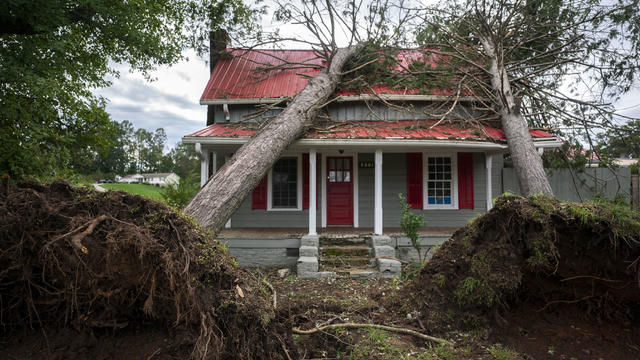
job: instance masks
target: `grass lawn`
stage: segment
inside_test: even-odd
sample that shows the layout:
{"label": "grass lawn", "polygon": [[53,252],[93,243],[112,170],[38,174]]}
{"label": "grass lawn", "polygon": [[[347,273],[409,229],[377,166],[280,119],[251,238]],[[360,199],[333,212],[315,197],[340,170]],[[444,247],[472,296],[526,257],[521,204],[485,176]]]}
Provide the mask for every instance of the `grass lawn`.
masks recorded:
{"label": "grass lawn", "polygon": [[118,190],[127,192],[132,194],[139,195],[150,198],[156,200],[164,201],[161,195],[161,188],[152,185],[140,184],[115,184],[99,184],[104,188],[108,190]]}

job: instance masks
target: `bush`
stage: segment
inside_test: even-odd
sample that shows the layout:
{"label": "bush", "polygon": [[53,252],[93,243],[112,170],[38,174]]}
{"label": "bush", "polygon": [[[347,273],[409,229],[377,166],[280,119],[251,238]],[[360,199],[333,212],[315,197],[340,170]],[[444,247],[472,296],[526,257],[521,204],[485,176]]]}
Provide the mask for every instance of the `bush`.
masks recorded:
{"label": "bush", "polygon": [[170,185],[165,187],[161,190],[161,196],[169,205],[178,208],[183,208],[200,189],[200,185],[196,178],[191,175],[188,175],[180,180],[177,186]]}
{"label": "bush", "polygon": [[405,196],[400,192],[399,197],[402,209],[400,223],[402,230],[410,240],[412,247],[417,251],[420,263],[422,263],[422,259],[421,246],[417,230],[421,227],[426,226],[427,222],[424,220],[424,216],[415,214],[410,211],[411,207],[407,202]]}

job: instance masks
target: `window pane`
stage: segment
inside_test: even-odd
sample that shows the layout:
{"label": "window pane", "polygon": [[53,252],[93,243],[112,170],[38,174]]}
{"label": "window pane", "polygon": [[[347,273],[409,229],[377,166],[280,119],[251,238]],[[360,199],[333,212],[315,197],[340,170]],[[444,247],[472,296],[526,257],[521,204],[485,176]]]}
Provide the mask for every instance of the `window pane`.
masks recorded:
{"label": "window pane", "polygon": [[343,172],[342,171],[338,171],[336,172],[337,174],[336,181],[338,182],[342,182],[342,176]]}
{"label": "window pane", "polygon": [[297,158],[282,158],[277,161],[273,168],[272,175],[272,207],[277,208],[297,208]]}
{"label": "window pane", "polygon": [[342,170],[343,168],[343,159],[337,159],[336,162],[336,169],[338,170]]}
{"label": "window pane", "polygon": [[451,157],[427,157],[427,164],[428,173],[427,180],[427,203],[430,205],[452,205],[452,178],[453,176],[452,161]]}
{"label": "window pane", "polygon": [[344,181],[346,182],[350,182],[350,171],[345,171],[344,174]]}
{"label": "window pane", "polygon": [[351,163],[350,159],[345,159],[344,164],[344,168],[345,170],[349,170],[350,168],[350,163]]}
{"label": "window pane", "polygon": [[334,160],[333,158],[329,160],[329,169],[333,170],[334,168],[335,170],[335,158]]}

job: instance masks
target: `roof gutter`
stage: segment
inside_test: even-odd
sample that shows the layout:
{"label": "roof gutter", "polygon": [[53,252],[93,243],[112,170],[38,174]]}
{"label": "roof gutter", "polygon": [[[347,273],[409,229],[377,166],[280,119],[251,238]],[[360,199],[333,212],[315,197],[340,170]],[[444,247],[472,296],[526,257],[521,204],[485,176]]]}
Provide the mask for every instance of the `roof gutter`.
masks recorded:
{"label": "roof gutter", "polygon": [[[336,102],[367,101],[375,101],[379,100],[390,101],[451,101],[455,98],[453,96],[439,95],[414,95],[392,94],[361,94],[357,95],[340,95],[336,97]],[[200,105],[212,105],[235,104],[267,104],[280,102],[286,99],[286,97],[281,97],[277,98],[255,98],[221,99],[200,99]],[[481,97],[469,96],[458,97],[458,102],[469,102],[483,100],[487,100]]]}

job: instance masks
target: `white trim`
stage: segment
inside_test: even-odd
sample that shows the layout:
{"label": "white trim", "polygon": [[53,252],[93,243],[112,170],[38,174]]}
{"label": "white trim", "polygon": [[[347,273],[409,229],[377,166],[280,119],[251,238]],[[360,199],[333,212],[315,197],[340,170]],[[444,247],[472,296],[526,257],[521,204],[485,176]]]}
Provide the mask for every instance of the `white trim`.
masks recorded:
{"label": "white trim", "polygon": [[209,152],[204,150],[205,149],[201,148],[199,150],[201,158],[201,189],[207,183],[208,179],[209,157]]}
{"label": "white trim", "polygon": [[487,176],[486,185],[486,207],[487,211],[491,210],[493,206],[492,197],[492,162],[493,156],[487,152],[485,155],[485,164]]}
{"label": "white trim", "polygon": [[316,196],[317,192],[316,190],[317,186],[316,165],[316,149],[310,149],[309,154],[309,235],[317,235],[316,222],[316,205],[317,201]]}
{"label": "white trim", "polygon": [[383,217],[382,194],[382,168],[383,164],[382,149],[376,149],[375,154],[374,181],[374,234],[378,235],[382,235],[383,231]]}
{"label": "white trim", "polygon": [[[232,214],[227,221],[225,225],[225,228],[231,228],[232,226],[232,218],[233,214]],[[231,155],[227,154],[224,157],[225,161],[225,165],[228,162],[231,157]]]}
{"label": "white trim", "polygon": [[[457,159],[457,153],[439,153],[423,152],[423,210],[459,210],[458,197],[458,182]],[[428,204],[428,175],[429,171],[428,166],[428,157],[451,157],[451,163],[451,205],[437,204]]]}
{"label": "white trim", "polygon": [[267,211],[302,211],[302,167],[301,169],[302,162],[302,158],[301,153],[297,153],[292,155],[285,155],[281,156],[278,160],[285,158],[291,158],[295,157],[297,160],[297,173],[296,186],[297,208],[273,208],[272,203],[272,174],[273,168],[269,169],[267,179]]}
{"label": "white trim", "polygon": [[[301,139],[296,141],[292,146],[305,147],[318,147],[327,146],[331,147],[360,146],[374,146],[378,147],[395,146],[407,147],[408,146],[440,148],[446,148],[457,147],[461,149],[502,150],[507,150],[509,145],[491,142],[481,142],[458,140],[420,140],[389,138],[387,139]],[[202,143],[220,145],[240,145],[245,143],[251,138],[245,137],[230,138],[214,137],[192,137],[186,136],[182,138],[182,143]]]}
{"label": "white trim", "polygon": [[355,229],[359,227],[359,183],[358,167],[359,169],[358,162],[358,154],[359,153],[355,152],[352,157],[352,175],[353,197],[353,225]]}
{"label": "white trim", "polygon": [[[378,100],[393,101],[452,101],[454,97],[439,95],[414,95],[392,94],[361,94],[359,95],[342,95],[335,98],[339,102],[362,101],[374,101]],[[280,97],[276,98],[253,98],[231,99],[204,99],[199,101],[200,105],[213,105],[236,104],[258,104],[275,103],[287,100],[287,97]],[[487,100],[484,98],[473,96],[462,96],[457,99],[460,102]]]}
{"label": "white trim", "polygon": [[322,152],[321,157],[321,224],[322,228],[327,228],[327,210],[326,187],[326,154]]}

